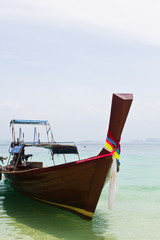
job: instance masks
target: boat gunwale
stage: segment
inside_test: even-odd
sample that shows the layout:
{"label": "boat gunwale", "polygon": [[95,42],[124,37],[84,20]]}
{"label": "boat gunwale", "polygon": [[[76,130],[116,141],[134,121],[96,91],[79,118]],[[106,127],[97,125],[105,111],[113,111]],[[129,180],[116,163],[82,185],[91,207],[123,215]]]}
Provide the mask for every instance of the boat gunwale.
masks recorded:
{"label": "boat gunwale", "polygon": [[111,152],[106,154],[100,155],[96,155],[96,156],[85,159],[72,162],[62,164],[55,166],[51,166],[47,167],[37,168],[24,170],[12,171],[8,171],[4,169],[8,166],[3,166],[2,171],[3,174],[15,175],[19,175],[20,173],[20,175],[24,173],[32,173],[32,174],[36,173],[40,173],[44,172],[60,170],[66,167],[71,167],[77,165],[75,164],[80,164],[85,163],[96,160],[105,158],[112,157],[113,153],[114,152]]}

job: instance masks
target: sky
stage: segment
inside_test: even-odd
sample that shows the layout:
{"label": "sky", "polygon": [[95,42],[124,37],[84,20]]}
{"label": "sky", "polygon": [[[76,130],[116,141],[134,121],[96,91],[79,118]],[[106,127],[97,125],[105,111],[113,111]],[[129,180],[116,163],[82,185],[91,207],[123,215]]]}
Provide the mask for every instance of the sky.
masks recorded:
{"label": "sky", "polygon": [[134,98],[122,136],[122,141],[141,140],[148,138],[160,138],[160,129],[159,125],[160,113],[160,8],[160,2],[156,0],[137,0],[131,1],[123,0],[119,1],[103,0],[70,0],[66,1],[62,0],[57,1],[53,0],[0,0],[0,103],[0,140],[11,140],[11,134],[9,126],[10,119],[44,119],[50,122],[56,141],[104,141],[106,136],[109,122],[112,93],[133,93]]}

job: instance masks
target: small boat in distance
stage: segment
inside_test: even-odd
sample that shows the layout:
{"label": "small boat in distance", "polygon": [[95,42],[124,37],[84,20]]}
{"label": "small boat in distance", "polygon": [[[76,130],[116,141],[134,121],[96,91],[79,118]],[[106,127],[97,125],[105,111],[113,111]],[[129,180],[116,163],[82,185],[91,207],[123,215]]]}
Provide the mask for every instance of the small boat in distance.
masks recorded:
{"label": "small boat in distance", "polygon": [[[34,120],[11,120],[10,124],[12,128],[12,141],[10,147],[10,155],[8,159],[8,163],[0,168],[1,174],[4,174],[5,178],[13,189],[31,198],[53,206],[61,208],[72,212],[87,220],[91,220],[93,218],[96,207],[104,185],[110,177],[111,167],[114,160],[118,161],[120,150],[120,141],[121,135],[133,98],[132,94],[113,94],[111,111],[108,132],[104,147],[98,155],[85,159],[80,160],[77,147],[75,144],[65,143],[57,143],[54,139],[52,131],[48,121]],[[49,149],[53,160],[53,166],[44,166],[44,162],[38,161],[30,161],[32,154],[26,154],[26,149],[29,147],[36,147],[38,152],[39,147]],[[19,127],[19,138],[16,139],[15,130],[15,125],[34,125],[34,138],[32,142],[24,140],[24,135],[22,131]],[[45,142],[41,142],[40,136],[37,132],[36,125],[45,126],[48,140]],[[54,164],[54,154],[62,154],[64,157],[64,163],[59,165]],[[65,154],[76,154],[78,158],[74,161],[66,162]]]}

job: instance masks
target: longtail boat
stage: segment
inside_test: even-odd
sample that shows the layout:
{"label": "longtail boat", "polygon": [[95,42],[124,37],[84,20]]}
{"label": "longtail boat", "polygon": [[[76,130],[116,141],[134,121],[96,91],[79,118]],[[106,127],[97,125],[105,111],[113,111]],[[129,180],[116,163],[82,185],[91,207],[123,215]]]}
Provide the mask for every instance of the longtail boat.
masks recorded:
{"label": "longtail boat", "polygon": [[[118,162],[120,151],[120,140],[122,132],[133,98],[132,94],[113,94],[109,126],[106,140],[104,146],[98,155],[85,159],[80,159],[79,156],[77,147],[75,144],[57,143],[54,139],[52,131],[48,121],[34,120],[11,120],[10,124],[12,128],[12,141],[10,147],[10,155],[8,159],[8,163],[4,166],[1,166],[0,170],[11,187],[17,191],[31,198],[72,212],[78,215],[82,218],[88,220],[92,219],[103,188],[110,177],[111,173],[111,168],[114,162],[116,167],[118,166],[117,162]],[[40,148],[41,147],[49,149],[53,162],[52,166],[44,166],[44,162],[31,160],[32,154],[26,154],[25,150],[29,147],[34,147]],[[19,138],[16,139],[15,132],[15,125],[34,125],[34,138],[32,142],[25,141],[21,128],[19,128]],[[66,154],[77,154],[77,161],[65,162],[59,165],[54,165],[54,158],[55,154],[60,154],[64,155],[64,160]],[[40,137],[36,129],[36,125],[46,126],[48,140],[45,142],[41,142]]]}

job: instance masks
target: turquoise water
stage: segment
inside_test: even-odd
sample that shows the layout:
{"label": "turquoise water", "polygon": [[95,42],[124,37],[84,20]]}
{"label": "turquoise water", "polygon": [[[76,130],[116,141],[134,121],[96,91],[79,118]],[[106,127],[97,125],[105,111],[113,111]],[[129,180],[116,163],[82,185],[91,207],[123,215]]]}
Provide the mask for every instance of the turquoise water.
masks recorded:
{"label": "turquoise water", "polygon": [[[118,189],[116,199],[112,211],[108,210],[107,202],[108,196],[108,186],[105,186],[99,201],[93,220],[89,222],[83,220],[77,216],[65,211],[51,207],[47,205],[29,199],[11,189],[4,180],[0,182],[0,239],[11,239],[38,240],[44,239],[48,240],[52,239],[67,240],[80,240],[84,239],[93,240],[159,240],[160,238],[160,144],[150,145],[122,144],[122,151],[120,160],[122,165],[118,174]],[[91,144],[83,144],[79,145],[80,154],[82,158],[92,156],[98,153],[103,144]],[[0,145],[0,155],[4,156],[8,155],[8,145]],[[37,155],[40,159],[45,156],[46,152],[42,151]],[[51,164],[51,159],[49,159],[47,165]],[[61,161],[61,159],[56,159],[56,161]],[[48,158],[49,155],[47,151]]]}

